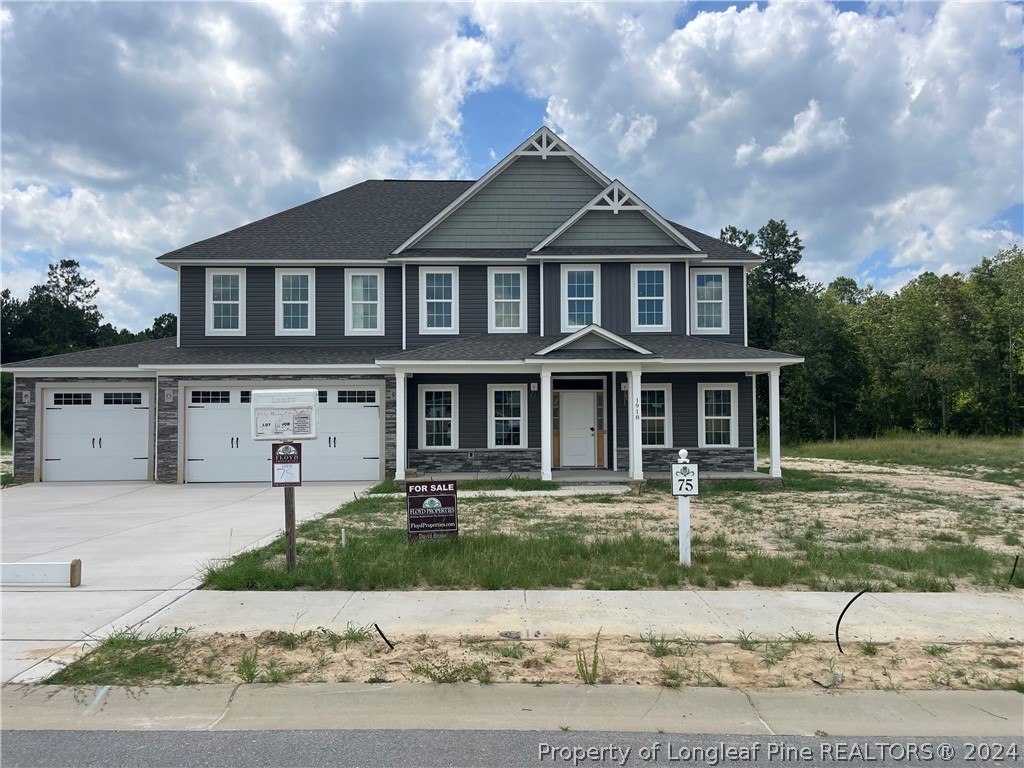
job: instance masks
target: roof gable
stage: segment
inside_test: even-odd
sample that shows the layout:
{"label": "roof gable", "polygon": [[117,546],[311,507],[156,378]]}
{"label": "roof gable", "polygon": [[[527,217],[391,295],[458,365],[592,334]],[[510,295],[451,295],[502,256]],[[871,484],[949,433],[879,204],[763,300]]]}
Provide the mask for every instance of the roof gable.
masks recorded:
{"label": "roof gable", "polygon": [[[533,248],[535,253],[554,243],[560,246],[569,246],[604,240],[609,230],[613,231],[617,228],[620,232],[619,237],[632,237],[638,240],[637,245],[651,246],[666,245],[681,245],[699,255],[700,249],[677,228],[673,226],[618,180],[614,180]],[[621,215],[634,224],[646,219],[646,226],[632,227],[616,223],[612,218]],[[627,245],[633,243],[610,240],[608,244]],[[596,228],[601,234],[592,232]],[[583,224],[585,218],[590,220]]]}
{"label": "roof gable", "polygon": [[[395,249],[396,255],[415,245],[425,248],[451,246],[450,238],[465,247],[532,247],[556,222],[539,235],[523,233],[520,238],[533,238],[525,243],[509,240],[500,245],[492,238],[484,242],[479,239],[488,235],[486,226],[474,236],[474,219],[504,196],[505,208],[517,208],[524,205],[534,211],[533,216],[550,208],[537,195],[538,190],[522,177],[536,176],[533,183],[556,192],[555,202],[571,199],[576,196],[587,198],[610,183],[610,179],[590,163],[547,127],[543,126],[493,167],[468,189]],[[512,166],[516,166],[504,185],[498,181]],[[486,195],[485,191],[497,184],[491,195]],[[545,180],[545,165],[552,178]],[[573,209],[582,203],[575,201],[568,207]],[[481,205],[473,206],[472,202],[478,197]],[[509,229],[507,220],[504,229]]]}
{"label": "roof gable", "polygon": [[560,351],[581,350],[598,350],[621,349],[647,355],[652,354],[649,350],[595,324],[591,324],[579,330],[536,352],[535,356],[543,356]]}

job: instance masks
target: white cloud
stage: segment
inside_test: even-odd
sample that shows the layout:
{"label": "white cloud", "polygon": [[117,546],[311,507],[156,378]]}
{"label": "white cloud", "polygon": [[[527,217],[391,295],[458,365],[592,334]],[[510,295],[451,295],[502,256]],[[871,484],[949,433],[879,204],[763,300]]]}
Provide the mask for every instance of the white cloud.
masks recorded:
{"label": "white cloud", "polygon": [[[879,287],[927,270],[965,269],[1017,236],[999,214],[1023,201],[1022,5],[1015,3],[883,4],[852,13],[822,2],[710,7],[677,30],[679,6],[668,3],[266,3],[254,4],[6,4],[0,11],[3,40],[3,284],[22,292],[39,279],[39,253],[80,260],[101,279],[100,306],[108,321],[138,329],[175,305],[171,271],[155,266],[153,256],[370,177],[463,177],[485,157],[469,158],[462,105],[474,93],[501,86],[547,103],[545,120],[609,176],[619,178],[665,215],[712,234],[728,223],[755,229],[770,218],[785,218],[807,244],[803,268],[809,278],[826,281],[838,274],[880,275]],[[482,136],[480,152],[491,162],[511,149]],[[464,16],[484,34],[460,35]],[[891,263],[877,264],[877,254],[891,254]]]}

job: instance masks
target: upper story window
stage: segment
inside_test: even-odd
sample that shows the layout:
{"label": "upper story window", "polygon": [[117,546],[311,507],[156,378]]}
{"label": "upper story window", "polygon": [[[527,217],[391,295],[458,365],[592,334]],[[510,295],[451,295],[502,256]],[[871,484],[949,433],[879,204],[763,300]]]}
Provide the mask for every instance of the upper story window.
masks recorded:
{"label": "upper story window", "polygon": [[315,271],[311,269],[276,269],[276,335],[315,335]]}
{"label": "upper story window", "polygon": [[206,335],[245,336],[245,314],[246,281],[244,269],[206,269]]}
{"label": "upper story window", "polygon": [[728,269],[691,269],[691,332],[697,334],[729,334],[729,276]]}
{"label": "upper story window", "polygon": [[492,333],[526,333],[527,326],[525,294],[526,286],[526,268],[488,267],[488,330]]}
{"label": "upper story window", "polygon": [[632,311],[631,328],[632,332],[655,331],[671,331],[670,280],[670,265],[634,265],[631,270],[631,279]]}
{"label": "upper story window", "polygon": [[698,389],[698,448],[716,447],[738,447],[738,384],[699,384]]}
{"label": "upper story window", "polygon": [[345,311],[346,335],[359,335],[380,336],[384,335],[384,269],[355,270],[349,269],[346,274]]}
{"label": "upper story window", "polygon": [[600,324],[600,269],[598,265],[585,265],[563,264],[561,269],[563,289],[561,310],[562,332],[571,332],[592,324]]}
{"label": "upper story window", "polygon": [[420,334],[457,334],[459,330],[459,274],[457,266],[449,268],[420,268]]}

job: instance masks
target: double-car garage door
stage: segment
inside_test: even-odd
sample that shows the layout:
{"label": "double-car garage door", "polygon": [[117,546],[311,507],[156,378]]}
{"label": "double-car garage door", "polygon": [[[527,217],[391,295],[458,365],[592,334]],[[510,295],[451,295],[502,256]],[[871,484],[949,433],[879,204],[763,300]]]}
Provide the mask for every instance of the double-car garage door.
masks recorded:
{"label": "double-car garage door", "polygon": [[[195,387],[186,390],[185,459],[185,482],[267,482],[271,479],[270,443],[252,441],[250,389],[224,387]],[[332,387],[318,390],[318,440],[304,442],[302,449],[302,481],[376,480],[381,477],[381,450],[380,389],[375,387]]]}
{"label": "double-car garage door", "polygon": [[[118,383],[103,387],[58,387],[42,390],[41,477],[43,481],[142,481],[153,479],[153,388]],[[184,440],[184,478],[186,482],[270,482],[270,443],[251,440],[250,390],[239,387],[204,386],[185,389],[184,424],[179,424],[179,434]],[[371,385],[318,389],[319,439],[302,443],[302,481],[379,480],[382,476],[381,387]]]}

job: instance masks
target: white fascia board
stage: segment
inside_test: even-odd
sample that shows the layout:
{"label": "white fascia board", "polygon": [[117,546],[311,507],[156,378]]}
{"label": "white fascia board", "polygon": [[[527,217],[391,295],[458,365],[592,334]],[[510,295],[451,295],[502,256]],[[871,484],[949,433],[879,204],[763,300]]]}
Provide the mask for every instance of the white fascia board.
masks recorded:
{"label": "white fascia board", "polygon": [[569,371],[575,373],[616,373],[627,372],[631,370],[643,370],[646,365],[660,362],[662,358],[656,357],[639,360],[578,359],[566,360],[552,360],[546,359],[533,361],[541,364],[545,370],[550,370],[554,372]]}
{"label": "white fascia board", "polygon": [[255,266],[272,267],[289,269],[323,265],[347,267],[378,267],[386,266],[387,258],[371,259],[341,259],[337,258],[317,259],[297,259],[293,260],[285,259],[228,259],[206,258],[204,259],[194,259],[176,260],[172,262],[158,262],[175,269],[181,266],[198,266],[216,268],[225,268]]}
{"label": "white fascia board", "polygon": [[475,195],[514,161],[523,155],[523,151],[542,135],[546,135],[564,145],[570,151],[559,156],[567,156],[602,185],[608,185],[610,180],[546,126],[542,126],[510,153],[501,160],[464,192],[449,204],[393,251],[391,255],[398,255],[421,239],[456,210]]}
{"label": "white fascia board", "polygon": [[601,254],[597,253],[578,255],[552,255],[540,253],[530,253],[526,258],[529,263],[544,262],[571,262],[576,261],[589,262],[598,260],[602,261],[619,261],[632,262],[641,261],[645,263],[679,263],[687,261],[705,261],[708,257],[706,253],[699,253],[680,255],[623,254]]}
{"label": "white fascia board", "polygon": [[[515,366],[517,373],[526,373],[535,374],[541,372],[541,362],[519,360],[480,360],[476,362],[447,362],[435,360],[402,360],[400,365],[395,366],[395,370],[411,375],[420,374],[507,374],[510,367]],[[388,362],[381,361],[381,369],[389,368]]]}
{"label": "white fascia board", "polygon": [[726,267],[732,267],[736,266],[743,267],[745,271],[749,271],[758,266],[764,263],[765,259],[761,258],[740,261],[736,260],[716,259],[710,260],[701,266],[708,267],[715,267],[719,266]]}
{"label": "white fascia board", "polygon": [[233,365],[185,366],[164,365],[146,366],[143,370],[152,371],[160,375],[187,376],[218,374],[231,375],[259,375],[283,372],[290,374],[309,374],[320,375],[332,373],[380,373],[380,369],[376,364],[314,365],[301,366],[282,364],[267,365],[247,364]]}
{"label": "white fascia board", "polygon": [[637,345],[595,324],[591,324],[582,328],[546,347],[534,353],[535,356],[542,356],[571,344],[583,337],[591,334],[596,335],[616,345],[642,354],[649,355],[653,354],[651,351]]}
{"label": "white fascia board", "polygon": [[762,373],[778,370],[780,367],[802,363],[804,359],[795,360],[764,359],[743,361],[739,360],[696,360],[692,361],[664,360],[659,366],[658,370],[665,372],[698,372],[702,373],[725,372]]}
{"label": "white fascia board", "polygon": [[128,368],[113,368],[99,369],[95,367],[23,367],[13,370],[4,369],[3,373],[10,373],[17,377],[30,376],[61,376],[72,375],[82,378],[107,378],[113,376],[119,377],[146,378],[152,378],[152,374],[146,373],[147,369],[139,366]]}
{"label": "white fascia board", "polygon": [[421,264],[441,266],[451,264],[474,264],[478,265],[511,264],[523,266],[526,262],[524,257],[495,258],[459,257],[455,256],[446,257],[403,256],[405,257],[390,257],[386,263],[391,265],[406,264]]}

